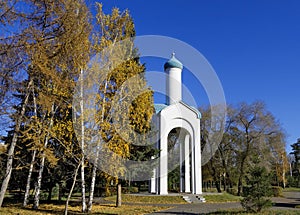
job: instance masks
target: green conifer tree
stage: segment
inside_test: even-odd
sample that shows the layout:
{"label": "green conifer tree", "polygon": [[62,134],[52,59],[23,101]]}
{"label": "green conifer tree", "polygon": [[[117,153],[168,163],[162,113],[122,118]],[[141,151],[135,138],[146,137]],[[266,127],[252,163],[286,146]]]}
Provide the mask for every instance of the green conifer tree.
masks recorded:
{"label": "green conifer tree", "polygon": [[250,212],[254,212],[257,213],[261,211],[261,210],[270,206],[271,206],[271,201],[268,197],[272,196],[272,191],[269,174],[268,173],[265,167],[257,166],[257,165],[253,167],[251,167],[249,173],[249,177],[246,178],[247,185],[248,186],[244,187],[243,194],[244,198],[241,201],[243,208]]}

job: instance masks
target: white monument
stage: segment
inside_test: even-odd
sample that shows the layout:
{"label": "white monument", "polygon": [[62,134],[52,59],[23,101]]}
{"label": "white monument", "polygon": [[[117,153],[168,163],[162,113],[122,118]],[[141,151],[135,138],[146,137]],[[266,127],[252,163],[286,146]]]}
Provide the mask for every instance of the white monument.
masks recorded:
{"label": "white monument", "polygon": [[164,64],[164,69],[167,74],[167,99],[166,104],[155,104],[156,115],[153,117],[159,130],[157,146],[160,151],[160,157],[158,166],[154,171],[152,179],[151,177],[150,188],[151,192],[160,195],[164,195],[168,194],[168,169],[173,169],[173,167],[168,165],[168,158],[169,154],[168,149],[168,137],[170,132],[175,128],[180,129],[178,140],[179,147],[180,183],[180,191],[183,192],[195,194],[202,194],[202,183],[201,160],[200,129],[200,121],[201,115],[198,110],[182,102],[182,83],[181,79],[183,66],[182,63],[175,58],[175,54],[172,54],[171,59]]}

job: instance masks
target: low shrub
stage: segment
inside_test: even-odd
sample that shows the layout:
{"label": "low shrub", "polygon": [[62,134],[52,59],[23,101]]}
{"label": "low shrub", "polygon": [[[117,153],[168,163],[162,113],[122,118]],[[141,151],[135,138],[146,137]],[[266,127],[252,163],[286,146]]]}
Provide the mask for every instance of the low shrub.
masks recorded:
{"label": "low shrub", "polygon": [[272,188],[273,196],[276,197],[282,196],[283,188],[278,186],[272,186]]}
{"label": "low shrub", "polygon": [[139,191],[138,187],[122,187],[122,193],[126,194],[129,193],[138,193]]}
{"label": "low shrub", "polygon": [[242,187],[242,196],[244,196],[244,197],[249,195],[250,191],[251,192],[250,188],[251,190],[251,186],[250,185],[246,185]]}
{"label": "low shrub", "polygon": [[232,195],[237,195],[238,192],[236,188],[227,188],[226,192]]}

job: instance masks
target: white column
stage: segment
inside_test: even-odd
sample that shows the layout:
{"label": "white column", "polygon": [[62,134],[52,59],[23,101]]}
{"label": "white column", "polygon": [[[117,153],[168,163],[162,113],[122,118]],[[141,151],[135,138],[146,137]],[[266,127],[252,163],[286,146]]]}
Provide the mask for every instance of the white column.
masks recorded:
{"label": "white column", "polygon": [[184,184],[183,171],[182,172],[183,168],[184,153],[183,148],[184,150],[184,143],[180,137],[179,141],[180,147],[180,152],[179,150],[180,156],[180,175],[179,173],[180,177],[180,192],[183,192],[184,188]]}
{"label": "white column", "polygon": [[190,181],[190,135],[186,133],[184,143],[184,147],[185,167],[185,192],[191,192]]}
{"label": "white column", "polygon": [[200,130],[200,122],[199,120],[199,124],[196,130],[194,131],[198,132],[195,134],[194,147],[194,152],[195,162],[194,160],[195,166],[195,194],[202,194],[202,182],[201,159],[201,155]]}
{"label": "white column", "polygon": [[160,195],[164,195],[168,194],[168,159],[167,155],[168,149],[167,139],[168,135],[162,134],[161,133],[160,144],[160,156],[159,175],[159,193]]}
{"label": "white column", "polygon": [[157,192],[156,181],[156,172],[157,172],[156,168],[154,169],[153,170],[153,174],[150,180],[150,192],[152,193],[156,193]]}
{"label": "white column", "polygon": [[179,68],[168,68],[166,71],[168,75],[167,82],[167,104],[172,104],[182,100],[182,81],[181,83],[182,70]]}
{"label": "white column", "polygon": [[191,172],[192,176],[191,174],[191,192],[194,194],[196,194],[195,189],[195,140],[196,139],[192,138],[191,147],[191,167],[192,167]]}

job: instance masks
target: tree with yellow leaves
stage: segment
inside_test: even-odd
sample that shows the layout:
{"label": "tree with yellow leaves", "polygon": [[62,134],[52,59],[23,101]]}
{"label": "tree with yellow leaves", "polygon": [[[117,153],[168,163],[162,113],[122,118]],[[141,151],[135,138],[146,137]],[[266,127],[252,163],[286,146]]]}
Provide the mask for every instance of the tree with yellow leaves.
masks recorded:
{"label": "tree with yellow leaves", "polygon": [[[89,60],[89,38],[91,27],[89,20],[89,13],[87,8],[83,1],[64,0],[54,1],[8,1],[0,5],[0,18],[1,24],[9,29],[12,24],[20,25],[9,36],[5,35],[1,41],[1,47],[6,49],[5,53],[1,54],[1,57],[5,56],[10,62],[16,62],[14,69],[19,68],[29,79],[27,87],[24,91],[26,93],[19,112],[15,120],[15,130],[8,156],[6,177],[2,184],[0,196],[0,205],[1,205],[7,188],[11,173],[14,150],[20,129],[20,125],[26,121],[26,128],[23,132],[23,136],[32,142],[31,149],[38,151],[39,174],[36,184],[36,189],[33,208],[38,208],[43,171],[46,160],[50,161],[54,154],[54,148],[50,145],[56,141],[59,132],[57,124],[63,117],[70,108],[72,99],[72,92],[79,74]],[[26,119],[24,117],[25,112],[28,107],[28,100],[31,94],[31,98],[35,98],[36,102],[34,116]],[[11,71],[12,69],[6,67],[8,64],[1,64],[1,70]],[[85,211],[85,200],[83,197],[83,210]],[[68,136],[68,130],[64,130],[65,136]],[[36,155],[37,154],[33,154],[32,164]],[[30,181],[30,170],[29,173],[28,181]],[[26,10],[20,10],[20,8],[26,8]],[[15,56],[11,53],[18,53]]]}
{"label": "tree with yellow leaves", "polygon": [[[153,102],[152,91],[147,88],[144,76],[145,67],[140,64],[137,50],[134,46],[134,39],[135,33],[133,21],[128,11],[121,12],[116,8],[113,9],[111,15],[106,15],[103,11],[101,4],[97,4],[97,20],[100,30],[95,36],[96,40],[94,47],[95,52],[99,58],[98,61],[94,61],[89,73],[97,74],[99,80],[95,104],[95,120],[98,127],[98,141],[88,146],[92,153],[88,156],[94,165],[92,175],[92,180],[90,190],[90,196],[87,210],[91,212],[97,169],[104,171],[103,175],[107,178],[107,187],[113,181],[118,184],[118,190],[120,191],[119,177],[124,175],[126,171],[126,166],[123,162],[130,157],[130,148],[139,139],[136,137],[150,130],[150,123],[153,112]],[[119,192],[118,197],[117,206],[121,206],[120,196]],[[101,62],[101,67],[98,63]]]}

